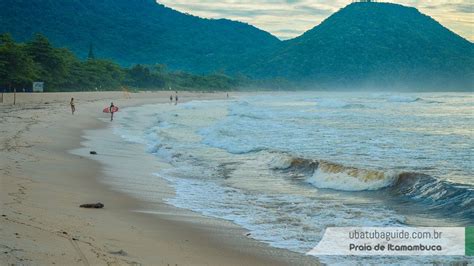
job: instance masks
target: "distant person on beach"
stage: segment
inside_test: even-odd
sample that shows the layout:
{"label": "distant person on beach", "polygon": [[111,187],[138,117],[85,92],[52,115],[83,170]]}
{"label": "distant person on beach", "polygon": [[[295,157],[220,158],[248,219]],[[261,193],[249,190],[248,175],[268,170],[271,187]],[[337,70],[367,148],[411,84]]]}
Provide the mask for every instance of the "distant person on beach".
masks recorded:
{"label": "distant person on beach", "polygon": [[170,96],[170,104],[172,104],[173,100],[173,96],[171,94]]}
{"label": "distant person on beach", "polygon": [[229,98],[229,93],[227,93],[226,97]]}
{"label": "distant person on beach", "polygon": [[72,113],[73,116],[75,112],[75,109],[74,98],[71,98],[70,105]]}
{"label": "distant person on beach", "polygon": [[175,100],[175,105],[179,104],[178,103],[178,96],[176,93]]}
{"label": "distant person on beach", "polygon": [[114,109],[114,105],[112,101],[111,104],[109,108],[109,109],[111,116],[111,120],[109,121],[113,121]]}

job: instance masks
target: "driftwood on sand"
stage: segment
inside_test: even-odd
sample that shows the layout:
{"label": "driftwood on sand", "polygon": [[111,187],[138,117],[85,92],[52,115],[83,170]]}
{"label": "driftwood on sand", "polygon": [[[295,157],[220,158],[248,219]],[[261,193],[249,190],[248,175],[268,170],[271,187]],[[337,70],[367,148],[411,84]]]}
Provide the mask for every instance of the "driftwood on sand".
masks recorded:
{"label": "driftwood on sand", "polygon": [[79,206],[82,208],[103,208],[104,206],[104,204],[103,204],[99,202],[99,203],[83,204]]}

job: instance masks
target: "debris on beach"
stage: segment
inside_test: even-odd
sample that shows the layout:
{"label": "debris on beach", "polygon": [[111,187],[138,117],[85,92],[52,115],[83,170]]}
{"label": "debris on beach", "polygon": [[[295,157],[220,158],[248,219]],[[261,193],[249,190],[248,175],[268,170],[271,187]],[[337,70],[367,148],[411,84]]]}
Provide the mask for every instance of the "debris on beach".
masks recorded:
{"label": "debris on beach", "polygon": [[95,155],[97,155],[97,152],[95,151],[90,151],[90,154]]}
{"label": "debris on beach", "polygon": [[80,205],[81,208],[103,208],[104,206],[104,204],[103,204],[99,202],[100,203],[84,204]]}
{"label": "debris on beach", "polygon": [[117,255],[126,256],[129,254],[123,250],[118,250],[120,251],[109,251],[109,254]]}

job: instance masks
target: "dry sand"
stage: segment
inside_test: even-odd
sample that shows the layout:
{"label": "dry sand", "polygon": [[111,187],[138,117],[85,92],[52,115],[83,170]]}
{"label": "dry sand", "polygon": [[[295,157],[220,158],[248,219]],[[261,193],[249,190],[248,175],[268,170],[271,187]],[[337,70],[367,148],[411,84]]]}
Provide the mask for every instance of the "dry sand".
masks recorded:
{"label": "dry sand", "polygon": [[[104,160],[100,162],[91,159],[87,152],[90,147],[81,147],[85,129],[108,130],[107,116],[100,111],[112,101],[122,107],[169,101],[169,92],[130,94],[130,100],[121,92],[95,92],[91,93],[17,94],[17,104],[13,107],[11,94],[4,96],[4,103],[0,103],[0,202],[2,206],[0,214],[0,264],[47,265],[221,265],[306,265],[318,263],[314,258],[270,247],[245,236],[245,231],[232,223],[203,217],[191,212],[177,209],[165,204],[140,201],[120,192],[116,192],[100,181],[112,176],[127,176],[151,173],[153,169],[162,167],[137,147],[128,149],[122,159]],[[180,100],[224,98],[224,94],[180,93]],[[98,202],[105,203],[105,209],[85,209],[77,207],[83,203]],[[173,191],[164,182],[160,192],[162,197],[172,195]],[[76,100],[76,113],[73,117],[70,112],[69,101],[72,96]],[[136,161],[135,167],[121,167],[123,161],[130,161],[133,157]],[[154,214],[140,212],[136,210],[156,210]],[[110,134],[113,141],[120,141],[116,137]]]}

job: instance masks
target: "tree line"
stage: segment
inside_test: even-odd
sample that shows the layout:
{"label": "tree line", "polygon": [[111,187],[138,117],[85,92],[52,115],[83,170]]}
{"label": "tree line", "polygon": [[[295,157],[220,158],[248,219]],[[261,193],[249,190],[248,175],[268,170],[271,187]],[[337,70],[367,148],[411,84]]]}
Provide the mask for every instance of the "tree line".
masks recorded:
{"label": "tree line", "polygon": [[23,43],[16,42],[9,33],[0,35],[0,90],[11,89],[31,89],[33,81],[40,81],[45,83],[44,91],[83,91],[106,90],[118,90],[126,86],[132,89],[158,90],[162,89],[197,90],[232,90],[249,81],[244,77],[234,78],[221,73],[217,73],[206,75],[198,75],[182,72],[168,71],[165,66],[159,64],[151,66],[138,64],[128,68],[123,67],[109,60],[95,58],[92,45],[89,50],[89,57],[85,60],[80,60],[68,49],[54,47],[46,37],[40,34],[35,35],[30,41]]}

